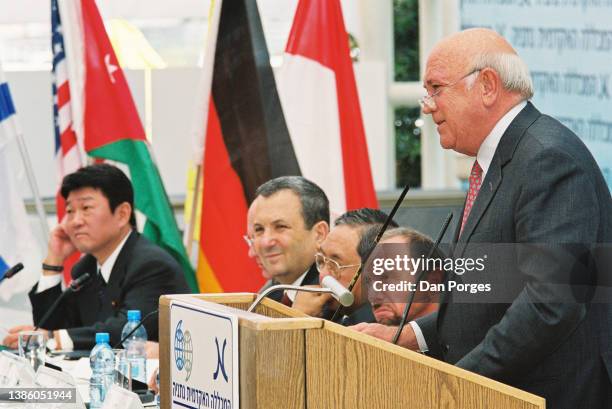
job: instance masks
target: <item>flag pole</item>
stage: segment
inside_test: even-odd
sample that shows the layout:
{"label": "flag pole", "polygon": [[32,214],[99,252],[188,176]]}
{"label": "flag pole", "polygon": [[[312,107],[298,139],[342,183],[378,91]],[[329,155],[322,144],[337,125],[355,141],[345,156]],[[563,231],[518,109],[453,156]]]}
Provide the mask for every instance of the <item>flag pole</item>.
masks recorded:
{"label": "flag pole", "polygon": [[192,258],[192,248],[194,240],[194,233],[196,222],[197,212],[199,204],[200,193],[201,168],[202,170],[200,163],[195,166],[195,179],[193,187],[193,192],[191,201],[191,205],[189,218],[189,222],[185,230],[183,240],[188,256],[191,261]]}
{"label": "flag pole", "polygon": [[49,238],[49,228],[46,215],[34,174],[32,166],[25,142],[23,138],[23,134],[17,121],[16,117],[11,118],[23,163],[33,197],[36,209],[40,222],[42,230],[46,240]]}

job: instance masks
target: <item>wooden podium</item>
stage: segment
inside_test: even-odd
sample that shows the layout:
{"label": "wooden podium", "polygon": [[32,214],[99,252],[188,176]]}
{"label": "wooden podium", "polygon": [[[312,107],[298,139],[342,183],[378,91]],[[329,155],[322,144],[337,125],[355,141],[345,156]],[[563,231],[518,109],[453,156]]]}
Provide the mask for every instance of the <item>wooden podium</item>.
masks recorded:
{"label": "wooden podium", "polygon": [[255,294],[201,294],[191,295],[161,296],[160,301],[160,373],[161,409],[171,408],[169,376],[171,354],[169,305],[172,300],[194,301],[219,311],[237,314],[239,322],[239,337],[240,409],[316,409],[347,408],[380,409],[384,408],[507,409],[545,409],[545,402],[543,398],[355,331],[322,319],[313,318],[266,298],[256,309],[256,314],[245,311],[255,298]]}

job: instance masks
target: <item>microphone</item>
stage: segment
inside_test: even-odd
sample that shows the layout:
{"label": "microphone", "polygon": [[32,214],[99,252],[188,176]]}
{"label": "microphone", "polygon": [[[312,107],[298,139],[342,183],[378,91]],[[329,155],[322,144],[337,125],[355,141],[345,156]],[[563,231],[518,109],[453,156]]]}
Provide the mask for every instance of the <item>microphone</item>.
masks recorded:
{"label": "microphone", "polygon": [[90,277],[91,277],[89,273],[85,273],[72,281],[66,291],[67,292],[78,292],[83,286],[85,284],[89,281]]}
{"label": "microphone", "polygon": [[142,318],[137,326],[136,326],[127,334],[116,344],[113,347],[113,349],[117,349],[121,347],[124,342],[131,337],[131,335],[145,323],[149,318],[158,313],[159,309],[157,309],[149,313]]}
{"label": "microphone", "polygon": [[354,298],[351,292],[345,288],[336,280],[332,276],[330,280],[324,280],[327,285],[323,284],[323,287],[304,287],[293,285],[285,285],[283,284],[272,286],[268,288],[260,294],[247,310],[249,312],[253,312],[257,305],[268,295],[273,292],[281,290],[292,290],[302,292],[327,293],[331,294],[334,298],[338,300],[342,306],[348,306],[352,305]]}
{"label": "microphone", "polygon": [[353,304],[354,300],[354,295],[346,288],[339,283],[335,278],[330,275],[324,277],[321,283],[322,286],[331,290],[332,290],[332,296],[338,300],[341,305],[347,307]]}
{"label": "microphone", "polygon": [[[89,273],[84,273],[84,274],[73,280],[70,284],[62,293],[56,300],[43,316],[33,330],[36,330],[44,326],[50,317],[55,311],[59,305],[68,294],[77,292],[90,280],[91,276]],[[29,342],[29,338],[26,344],[26,349]]]}
{"label": "microphone", "polygon": [[0,278],[0,282],[1,282],[5,279],[13,277],[15,275],[22,270],[23,270],[24,266],[23,263],[19,262],[10,268],[4,273],[3,277]]}
{"label": "microphone", "polygon": [[[369,251],[364,259],[365,260],[369,259],[370,256],[376,247],[382,236],[387,229],[392,220],[404,199],[410,188],[407,184],[404,189],[398,198],[395,204],[377,235],[375,239],[372,247]],[[352,292],[353,289],[362,272],[363,264],[362,264],[353,277],[347,289]],[[335,311],[331,318],[331,321],[335,322],[339,315],[343,307],[342,303]]]}
{"label": "microphone", "polygon": [[[430,271],[426,269],[422,269],[416,279],[416,284],[415,291],[411,292],[409,295],[408,301],[404,309],[400,323],[397,331],[392,341],[393,344],[397,344],[401,333],[406,323],[408,314],[415,297],[416,292],[420,285],[420,283]],[[451,211],[445,220],[433,246],[431,248],[427,255],[426,260],[432,257],[432,256],[437,249],[453,217],[453,213]]]}

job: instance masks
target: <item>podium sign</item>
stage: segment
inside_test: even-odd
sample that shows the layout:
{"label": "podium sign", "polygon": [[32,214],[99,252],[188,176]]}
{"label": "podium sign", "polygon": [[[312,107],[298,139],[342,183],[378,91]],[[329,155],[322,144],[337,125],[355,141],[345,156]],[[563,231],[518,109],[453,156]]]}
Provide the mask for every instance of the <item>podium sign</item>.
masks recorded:
{"label": "podium sign", "polygon": [[225,409],[239,409],[238,320],[236,316],[226,312],[208,309],[203,306],[182,301],[172,301],[170,305],[170,386],[171,407],[178,409],[211,407]]}

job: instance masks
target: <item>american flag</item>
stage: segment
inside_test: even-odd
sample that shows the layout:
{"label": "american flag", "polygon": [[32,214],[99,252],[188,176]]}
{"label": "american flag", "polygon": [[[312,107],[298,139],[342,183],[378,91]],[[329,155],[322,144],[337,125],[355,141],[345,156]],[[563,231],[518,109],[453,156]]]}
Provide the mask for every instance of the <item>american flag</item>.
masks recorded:
{"label": "american flag", "polygon": [[[70,91],[62,28],[57,0],[51,0],[52,41],[53,61],[52,67],[53,75],[53,82],[52,86],[55,139],[55,156],[57,167],[57,181],[56,204],[58,223],[65,216],[65,204],[60,192],[61,182],[64,176],[73,172],[80,168],[82,164],[77,142],[77,138],[73,126]],[[65,265],[65,278],[69,278],[70,266]]]}

